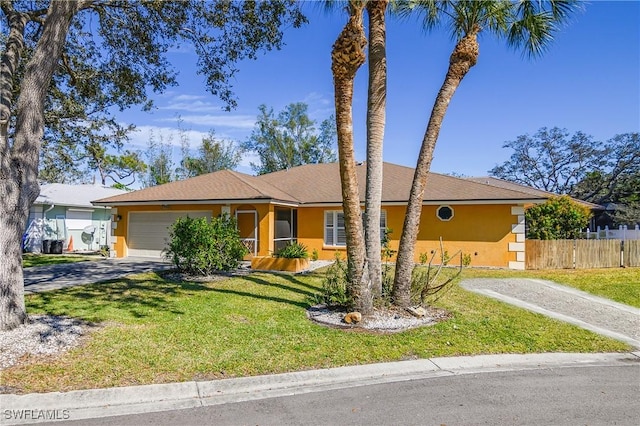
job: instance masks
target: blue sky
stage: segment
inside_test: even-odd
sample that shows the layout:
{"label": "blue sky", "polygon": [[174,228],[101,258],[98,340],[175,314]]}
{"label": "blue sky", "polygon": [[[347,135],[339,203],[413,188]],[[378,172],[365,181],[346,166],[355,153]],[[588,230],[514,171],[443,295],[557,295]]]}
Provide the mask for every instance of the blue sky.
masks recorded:
{"label": "blue sky", "polygon": [[[640,1],[592,1],[558,34],[549,50],[540,58],[530,60],[489,35],[480,36],[480,59],[466,77],[452,100],[440,134],[431,171],[479,176],[508,159],[512,152],[502,145],[524,133],[533,134],[541,127],[562,127],[572,132],[582,131],[603,142],[616,134],[640,131]],[[150,132],[179,145],[177,116],[181,117],[194,149],[211,128],[222,139],[242,141],[251,133],[261,103],[280,111],[291,102],[307,102],[311,117],[319,122],[333,113],[333,91],[330,58],[331,47],[345,22],[346,13],[338,10],[328,14],[312,2],[306,2],[305,10],[310,22],[304,28],[286,30],[283,50],[270,52],[254,61],[243,62],[233,84],[239,103],[234,111],[224,112],[222,103],[206,91],[204,77],[195,74],[195,56],[187,50],[173,52],[170,59],[179,71],[179,86],[154,97],[157,108],[149,113],[133,109],[119,115],[120,121],[138,126],[129,147],[145,151]],[[388,90],[384,161],[414,167],[434,99],[443,80],[454,43],[444,31],[424,33],[417,20],[399,20],[390,16],[387,26]],[[354,107],[354,131],[357,159],[365,160],[365,133],[367,65],[360,69],[356,81]],[[250,173],[249,162],[257,160],[246,155],[238,171]]]}

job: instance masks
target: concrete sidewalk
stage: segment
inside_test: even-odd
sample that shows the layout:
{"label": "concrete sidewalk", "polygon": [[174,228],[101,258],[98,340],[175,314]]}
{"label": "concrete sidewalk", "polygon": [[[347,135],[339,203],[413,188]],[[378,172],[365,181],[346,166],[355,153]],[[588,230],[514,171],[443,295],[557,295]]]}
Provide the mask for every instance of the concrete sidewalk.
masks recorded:
{"label": "concrete sidewalk", "polygon": [[505,371],[592,366],[615,366],[637,364],[640,378],[640,352],[628,353],[607,353],[585,354],[563,353],[517,355],[517,354],[435,358],[297,372],[280,374],[200,382],[196,381],[177,383],[38,394],[14,395],[0,395],[0,425],[38,423],[56,420],[74,420],[191,408],[340,389],[369,385],[437,377]]}

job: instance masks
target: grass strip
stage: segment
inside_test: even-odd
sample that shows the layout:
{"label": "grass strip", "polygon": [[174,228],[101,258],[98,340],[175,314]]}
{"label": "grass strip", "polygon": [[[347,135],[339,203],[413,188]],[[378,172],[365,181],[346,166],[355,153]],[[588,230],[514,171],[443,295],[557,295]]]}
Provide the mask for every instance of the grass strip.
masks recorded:
{"label": "grass strip", "polygon": [[93,261],[101,259],[101,257],[72,254],[56,255],[45,254],[23,253],[23,267],[26,268],[38,266],[61,264],[89,261],[93,260]]}

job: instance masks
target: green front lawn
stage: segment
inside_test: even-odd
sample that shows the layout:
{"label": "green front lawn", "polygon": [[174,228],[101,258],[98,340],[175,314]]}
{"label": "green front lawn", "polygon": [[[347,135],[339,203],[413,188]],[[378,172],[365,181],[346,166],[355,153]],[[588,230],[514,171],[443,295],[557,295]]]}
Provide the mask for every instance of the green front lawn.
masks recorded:
{"label": "green front lawn", "polygon": [[456,285],[437,305],[452,312],[452,318],[436,325],[393,334],[338,330],[316,325],[306,319],[307,298],[318,290],[321,284],[321,274],[297,275],[255,274],[208,283],[172,282],[154,274],[140,274],[122,280],[31,295],[26,298],[29,314],[43,313],[72,316],[103,324],[87,340],[85,345],[57,358],[35,358],[25,365],[12,367],[2,372],[3,385],[18,388],[25,392],[40,392],[232,377],[441,356],[507,353],[558,352],[605,352],[630,350],[626,344],[465,291]]}
{"label": "green front lawn", "polygon": [[92,256],[73,254],[56,255],[54,254],[45,254],[23,253],[23,266],[24,268],[47,265],[70,263],[93,260],[99,260],[103,258],[99,256]]}

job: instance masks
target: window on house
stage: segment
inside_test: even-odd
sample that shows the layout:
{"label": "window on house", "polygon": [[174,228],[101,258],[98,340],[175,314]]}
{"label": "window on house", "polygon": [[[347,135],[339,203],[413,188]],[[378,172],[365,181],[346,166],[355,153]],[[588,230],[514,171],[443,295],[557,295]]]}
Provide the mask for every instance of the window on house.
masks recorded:
{"label": "window on house", "polygon": [[297,240],[297,209],[277,207],[274,209],[275,217],[274,251],[278,251],[287,245]]}
{"label": "window on house", "polygon": [[[325,221],[324,244],[327,246],[346,246],[346,237],[344,215],[342,211],[325,211]],[[380,222],[381,238],[383,238],[387,225],[386,211],[381,209]]]}
{"label": "window on house", "polygon": [[453,209],[449,206],[441,206],[437,209],[436,214],[439,219],[443,221],[449,221],[453,218],[454,214],[454,213]]}

